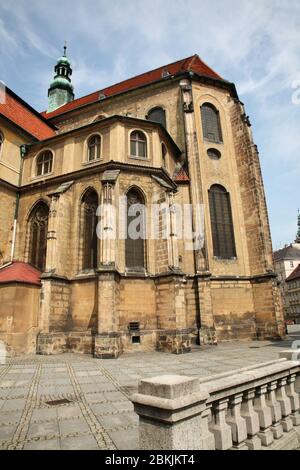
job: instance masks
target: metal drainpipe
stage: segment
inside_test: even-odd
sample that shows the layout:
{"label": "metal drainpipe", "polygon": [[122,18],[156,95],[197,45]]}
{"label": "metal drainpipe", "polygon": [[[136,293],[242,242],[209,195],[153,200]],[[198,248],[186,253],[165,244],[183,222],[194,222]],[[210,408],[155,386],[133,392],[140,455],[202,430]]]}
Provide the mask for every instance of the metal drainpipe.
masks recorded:
{"label": "metal drainpipe", "polygon": [[[19,210],[20,190],[18,189],[16,196],[16,201],[14,218],[13,227],[13,233],[11,251],[10,262],[12,262],[14,257],[15,246],[16,236],[17,226],[17,222]],[[24,157],[26,153],[26,145],[21,145],[20,148],[20,158],[21,156],[20,168],[18,184],[18,188],[19,188],[20,188],[22,179],[22,175],[23,167]]]}

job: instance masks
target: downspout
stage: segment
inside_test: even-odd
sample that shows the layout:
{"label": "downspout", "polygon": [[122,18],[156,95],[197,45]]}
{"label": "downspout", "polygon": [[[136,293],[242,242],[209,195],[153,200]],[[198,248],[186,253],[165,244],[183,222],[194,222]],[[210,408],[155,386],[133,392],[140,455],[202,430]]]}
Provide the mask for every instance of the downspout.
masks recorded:
{"label": "downspout", "polygon": [[[19,209],[20,194],[20,190],[18,189],[16,196],[15,210],[13,226],[13,231],[12,242],[11,251],[10,262],[12,262],[14,258],[15,247],[16,237],[17,228],[17,224]],[[21,145],[20,148],[20,157],[21,159],[20,164],[20,168],[18,184],[18,188],[20,188],[22,180],[22,176],[24,160],[24,157],[26,153],[26,145]]]}

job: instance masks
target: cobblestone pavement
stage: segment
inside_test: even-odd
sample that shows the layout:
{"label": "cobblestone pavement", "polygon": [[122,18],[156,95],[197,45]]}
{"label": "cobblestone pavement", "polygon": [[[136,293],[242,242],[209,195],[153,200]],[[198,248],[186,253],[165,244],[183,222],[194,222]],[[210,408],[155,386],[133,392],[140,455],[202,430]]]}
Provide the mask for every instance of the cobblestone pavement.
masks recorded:
{"label": "cobblestone pavement", "polygon": [[293,339],[300,339],[298,333],[284,341],[274,342],[242,342],[228,343],[207,347],[195,347],[191,353],[179,356],[159,352],[123,354],[118,360],[101,360],[77,354],[65,354],[57,356],[24,356],[11,359],[6,365],[0,367],[0,449],[136,449],[138,444],[138,420],[128,396],[136,390],[140,378],[172,373],[195,376],[205,376],[246,366],[278,358],[279,350],[288,347]]}

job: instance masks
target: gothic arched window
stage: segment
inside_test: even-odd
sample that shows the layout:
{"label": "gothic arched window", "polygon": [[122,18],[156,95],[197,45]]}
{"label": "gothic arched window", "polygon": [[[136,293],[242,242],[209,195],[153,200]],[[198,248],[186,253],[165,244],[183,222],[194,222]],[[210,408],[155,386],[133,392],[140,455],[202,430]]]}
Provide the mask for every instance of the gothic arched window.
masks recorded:
{"label": "gothic arched window", "polygon": [[47,204],[41,201],[34,207],[30,215],[29,220],[29,228],[30,232],[29,243],[29,262],[36,267],[42,271],[44,271],[46,263],[47,239],[48,224],[49,212],[49,208]]}
{"label": "gothic arched window", "polygon": [[47,150],[40,154],[37,159],[36,166],[36,176],[40,176],[48,174],[52,172],[53,162],[53,155],[51,151]]}
{"label": "gothic arched window", "polygon": [[145,201],[141,193],[136,189],[131,189],[127,194],[127,225],[125,247],[125,263],[127,268],[132,271],[143,271],[145,267],[145,249],[146,227]]}
{"label": "gothic arched window", "polygon": [[212,142],[222,142],[222,133],[221,129],[220,118],[218,110],[210,103],[204,103],[201,107],[201,117],[202,121],[203,137],[208,140]]}
{"label": "gothic arched window", "polygon": [[227,259],[232,258],[236,256],[235,242],[230,199],[230,195],[222,185],[213,185],[209,190],[209,202],[211,225],[213,244],[213,248],[214,256]]}
{"label": "gothic arched window", "polygon": [[92,135],[88,140],[88,162],[100,159],[101,141],[101,139],[99,135]]}
{"label": "gothic arched window", "polygon": [[133,131],[130,136],[130,155],[133,156],[143,158],[147,158],[147,141],[146,137],[144,133],[140,131]]}
{"label": "gothic arched window", "polygon": [[159,123],[164,127],[166,128],[166,118],[165,111],[163,108],[159,107],[154,107],[156,108],[153,108],[148,112],[147,119],[154,122]]}
{"label": "gothic arched window", "polygon": [[98,205],[98,196],[94,189],[86,192],[82,199],[82,230],[83,242],[82,265],[82,269],[93,269],[97,267],[97,232],[96,234],[97,218],[96,213]]}

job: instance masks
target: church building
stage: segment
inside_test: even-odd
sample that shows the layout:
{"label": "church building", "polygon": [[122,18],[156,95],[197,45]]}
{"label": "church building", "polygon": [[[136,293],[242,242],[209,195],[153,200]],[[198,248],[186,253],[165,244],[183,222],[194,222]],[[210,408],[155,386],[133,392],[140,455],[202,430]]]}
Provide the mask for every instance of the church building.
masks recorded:
{"label": "church building", "polygon": [[[70,351],[91,354],[98,358],[117,358],[122,352],[155,350],[179,354],[190,351],[193,344],[213,344],[226,340],[280,338],[284,333],[282,308],[272,256],[272,246],[258,151],[253,141],[250,122],[234,85],[219,75],[195,55],[158,68],[76,99],[71,79],[73,71],[65,50],[55,66],[55,74],[48,91],[48,109],[40,114],[7,87],[4,91],[0,106],[0,338],[6,344],[11,354],[35,353],[54,354]],[[189,240],[180,234],[175,207],[190,208],[192,232]],[[140,221],[140,237],[129,237],[129,226],[134,219],[132,210],[137,206],[146,208]],[[150,236],[153,219],[150,208],[155,206],[164,207],[155,218],[159,237]],[[111,207],[119,214],[115,221],[109,216]],[[201,234],[198,229],[197,216],[202,213]]]}

